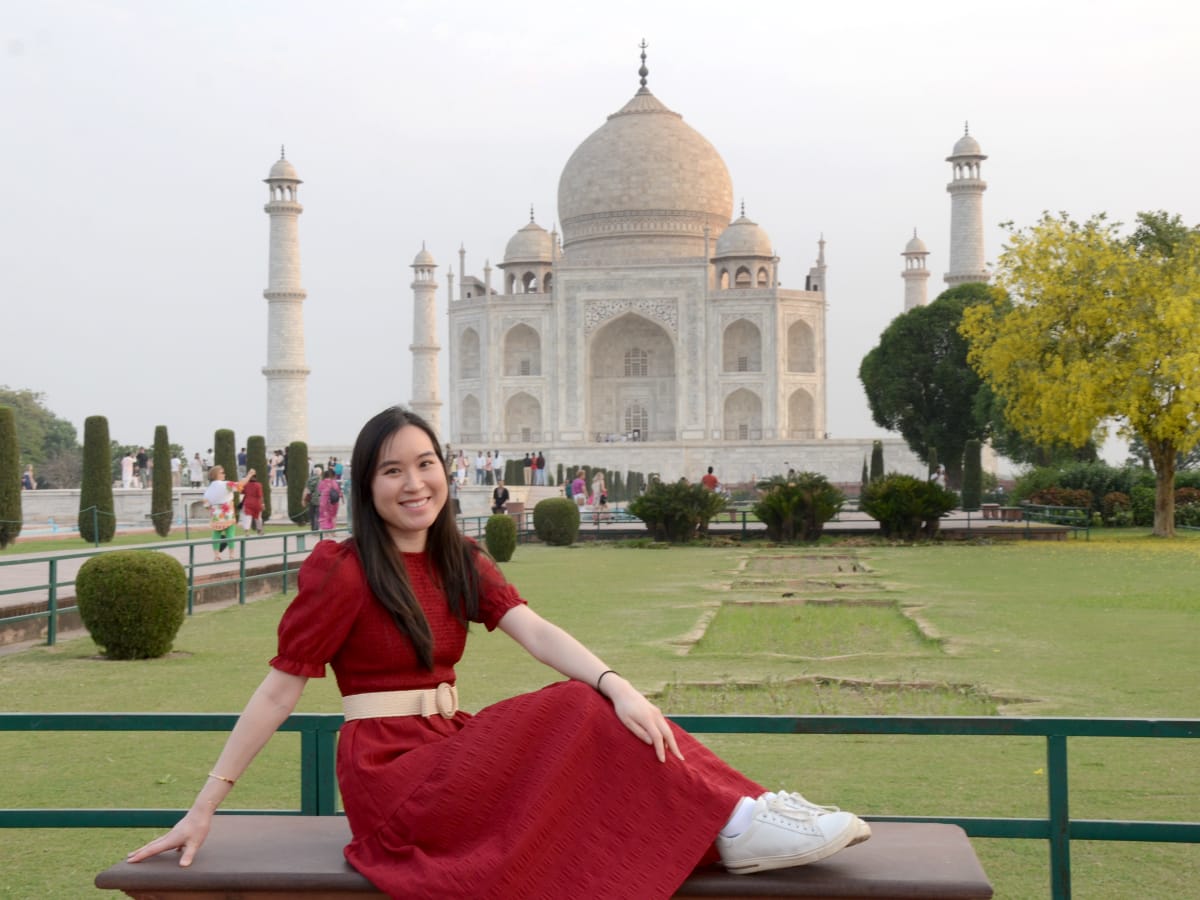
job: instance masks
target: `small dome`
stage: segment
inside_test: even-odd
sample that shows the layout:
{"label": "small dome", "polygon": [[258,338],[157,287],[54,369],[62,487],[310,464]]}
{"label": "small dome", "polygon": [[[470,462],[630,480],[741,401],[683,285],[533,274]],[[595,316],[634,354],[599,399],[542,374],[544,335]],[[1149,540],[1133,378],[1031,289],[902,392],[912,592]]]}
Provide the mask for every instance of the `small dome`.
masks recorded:
{"label": "small dome", "polygon": [[503,260],[505,264],[511,263],[528,262],[549,263],[553,262],[553,240],[550,234],[534,221],[530,222],[514,234],[507,244]]}
{"label": "small dome", "polygon": [[292,164],[285,159],[282,158],[275,162],[271,169],[268,177],[272,179],[280,179],[299,180],[296,170]]}
{"label": "small dome", "polygon": [[766,231],[743,214],[726,228],[716,242],[715,258],[735,256],[749,256],[770,258],[774,256],[772,244]]}
{"label": "small dome", "polygon": [[925,243],[917,235],[914,230],[914,236],[907,242],[904,252],[906,254],[927,253],[929,252]]}
{"label": "small dome", "polygon": [[980,145],[977,140],[968,133],[962,136],[955,144],[950,158],[964,156],[983,156]]}
{"label": "small dome", "polygon": [[436,263],[432,254],[423,247],[421,251],[415,256],[412,267],[436,267]]}

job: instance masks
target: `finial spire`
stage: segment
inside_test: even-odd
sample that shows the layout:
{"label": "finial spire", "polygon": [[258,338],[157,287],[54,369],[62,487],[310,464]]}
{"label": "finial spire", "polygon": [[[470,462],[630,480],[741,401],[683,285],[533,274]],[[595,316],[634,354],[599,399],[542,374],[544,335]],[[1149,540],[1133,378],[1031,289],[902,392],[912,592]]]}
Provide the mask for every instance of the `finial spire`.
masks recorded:
{"label": "finial spire", "polygon": [[969,135],[969,121],[964,121],[964,136]]}
{"label": "finial spire", "polygon": [[740,213],[741,217],[745,218],[745,202],[743,197],[740,204]]}
{"label": "finial spire", "polygon": [[281,146],[281,154],[280,159],[282,160],[286,158],[285,155],[285,147],[282,143]]}
{"label": "finial spire", "polygon": [[535,219],[534,212],[534,206],[531,202],[530,209],[530,224],[534,223]]}
{"label": "finial spire", "polygon": [[638,71],[640,79],[641,90],[647,90],[647,83],[648,69],[646,65],[647,56],[645,51],[648,45],[643,37],[640,45],[641,51],[641,65]]}

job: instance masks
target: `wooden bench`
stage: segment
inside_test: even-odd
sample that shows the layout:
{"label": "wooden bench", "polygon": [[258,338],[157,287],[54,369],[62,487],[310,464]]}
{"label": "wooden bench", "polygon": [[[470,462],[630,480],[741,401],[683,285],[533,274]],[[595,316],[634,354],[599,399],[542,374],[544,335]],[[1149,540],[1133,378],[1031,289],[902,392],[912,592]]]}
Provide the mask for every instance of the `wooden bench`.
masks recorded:
{"label": "wooden bench", "polygon": [[[98,888],[116,889],[137,900],[374,900],[385,897],[345,861],[341,850],[351,837],[345,817],[218,815],[205,844],[190,868],[179,868],[177,853],[167,853],[135,865],[121,862],[100,873],[94,881]],[[788,898],[892,898],[966,900],[992,897],[992,890],[964,832],[955,825],[873,822],[873,837],[865,843],[810,866],[741,876],[728,874],[718,866],[696,871],[681,887],[675,897],[715,900],[761,897]]]}

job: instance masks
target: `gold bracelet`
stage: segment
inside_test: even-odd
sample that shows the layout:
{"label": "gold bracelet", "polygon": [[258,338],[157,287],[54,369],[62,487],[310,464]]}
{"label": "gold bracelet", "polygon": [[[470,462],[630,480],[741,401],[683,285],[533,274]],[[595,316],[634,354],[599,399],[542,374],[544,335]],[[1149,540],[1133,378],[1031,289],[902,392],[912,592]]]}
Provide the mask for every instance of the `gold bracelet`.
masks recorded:
{"label": "gold bracelet", "polygon": [[208,777],[216,779],[228,783],[232,787],[236,784],[236,780],[218,774],[214,772],[210,772]]}

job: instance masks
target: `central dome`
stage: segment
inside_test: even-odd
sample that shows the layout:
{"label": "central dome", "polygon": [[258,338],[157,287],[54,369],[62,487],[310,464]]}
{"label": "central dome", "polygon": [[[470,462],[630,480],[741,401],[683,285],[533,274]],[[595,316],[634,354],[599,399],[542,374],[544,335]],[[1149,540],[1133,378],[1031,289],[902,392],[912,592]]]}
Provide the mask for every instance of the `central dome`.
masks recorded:
{"label": "central dome", "polygon": [[566,163],[559,182],[558,206],[563,238],[563,251],[568,263],[594,263],[670,257],[704,257],[705,226],[714,241],[732,219],[732,186],[727,168],[714,146],[644,88],[578,147]]}

